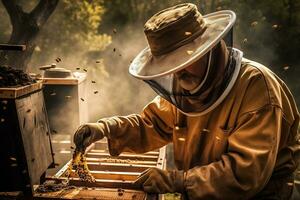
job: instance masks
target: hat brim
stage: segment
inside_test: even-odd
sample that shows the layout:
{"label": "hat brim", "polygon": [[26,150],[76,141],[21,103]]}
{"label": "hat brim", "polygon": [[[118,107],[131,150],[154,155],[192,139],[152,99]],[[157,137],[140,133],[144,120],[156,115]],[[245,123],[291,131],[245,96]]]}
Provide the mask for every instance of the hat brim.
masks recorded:
{"label": "hat brim", "polygon": [[216,12],[203,16],[206,23],[207,27],[204,33],[200,36],[191,42],[185,45],[180,47],[175,50],[163,55],[158,57],[152,55],[149,46],[142,50],[134,59],[131,64],[129,68],[129,73],[135,77],[140,79],[147,80],[159,77],[179,71],[183,69],[191,64],[200,58],[204,55],[210,50],[226,35],[233,26],[236,20],[236,16],[234,12],[229,10],[224,10]]}

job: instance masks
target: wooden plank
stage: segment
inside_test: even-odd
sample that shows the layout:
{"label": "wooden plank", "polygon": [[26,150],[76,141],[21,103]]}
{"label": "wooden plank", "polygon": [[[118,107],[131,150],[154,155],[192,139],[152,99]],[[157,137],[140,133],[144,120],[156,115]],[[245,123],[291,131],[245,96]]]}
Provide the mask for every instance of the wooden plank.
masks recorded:
{"label": "wooden plank", "polygon": [[64,175],[67,171],[69,166],[72,161],[72,160],[68,161],[54,176],[46,177],[48,179],[55,178],[59,178],[64,176]]}
{"label": "wooden plank", "polygon": [[[98,171],[98,170],[101,171],[109,170],[110,171],[116,171],[133,172],[142,172],[152,166],[146,165],[129,164],[123,163],[101,163],[87,162],[89,170]],[[154,164],[152,167],[156,167]]]}
{"label": "wooden plank", "polygon": [[140,189],[139,186],[133,184],[134,182],[135,181],[121,180],[103,179],[94,179],[97,181],[93,182],[89,182],[83,181],[78,178],[74,177],[70,178],[62,177],[57,178],[53,177],[47,177],[47,180],[54,180],[58,182],[67,180],[69,181],[69,185],[83,187],[83,186],[88,187],[92,187],[113,188],[117,188],[136,189]]}
{"label": "wooden plank", "polygon": [[[127,153],[125,154],[136,155],[148,155],[157,156],[159,155],[159,151],[151,151],[147,152],[143,154],[137,154],[129,152],[125,152],[122,154]],[[91,149],[91,151],[89,152],[96,153],[108,153],[108,150],[104,149]]]}
{"label": "wooden plank", "polygon": [[108,147],[107,140],[105,139],[101,139],[103,140],[97,141],[98,142],[94,143],[95,145],[95,149],[100,150],[104,150],[108,151]]}
{"label": "wooden plank", "polygon": [[49,139],[50,130],[46,113],[46,111],[43,99],[43,95],[42,91],[38,91],[25,98],[16,99],[16,108],[19,120],[19,125],[21,132],[27,163],[29,175],[31,180],[31,184],[38,184],[42,175],[47,169],[53,161],[50,143],[50,137]]}
{"label": "wooden plank", "polygon": [[[69,178],[68,181],[69,181],[69,185],[81,187],[87,187],[106,188],[118,188],[131,189],[135,189],[139,190],[141,189],[139,185],[135,185],[134,182],[136,180],[127,181],[129,180],[123,180],[105,179],[96,179],[95,178],[96,182],[89,182],[83,181],[78,178]],[[67,180],[67,178],[62,177],[56,178],[52,177],[48,177],[47,180],[53,180],[58,181]]]}
{"label": "wooden plank", "polygon": [[0,98],[7,98],[12,99],[17,98],[22,96],[33,92],[42,88],[42,83],[43,82],[39,81],[36,83],[32,83],[34,84],[18,87],[14,87],[0,88]]}
{"label": "wooden plank", "polygon": [[[133,172],[115,171],[94,171],[90,170],[90,172],[95,179],[106,179],[128,181],[132,181],[136,180],[136,178],[142,173],[138,172]],[[78,176],[73,176],[73,173],[71,173],[71,177],[76,177]]]}
{"label": "wooden plank", "polygon": [[95,188],[77,187],[73,189],[65,189],[57,192],[39,193],[35,193],[34,198],[35,199],[52,200],[56,199],[65,200],[73,199],[92,200],[143,200],[147,197],[145,193],[141,191],[124,189],[118,188],[113,189],[112,187],[111,189]]}
{"label": "wooden plank", "polygon": [[165,159],[166,151],[166,146],[165,146],[161,148],[160,148],[159,152],[160,150],[159,155],[157,161],[157,165],[156,167],[160,169],[166,169],[166,157]]}
{"label": "wooden plank", "polygon": [[0,192],[0,199],[3,200],[15,200],[24,199],[24,196],[22,191],[13,191],[9,192]]}
{"label": "wooden plank", "polygon": [[[81,187],[104,188],[110,188],[108,189],[116,188],[121,189],[119,188],[125,189],[125,192],[128,189],[132,190],[135,192],[141,192],[145,195],[143,198],[143,200],[154,200],[163,199],[161,195],[153,194],[149,194],[142,191],[139,190],[141,190],[140,186],[136,185],[134,185],[132,181],[128,181],[110,180],[106,180],[96,179],[96,182],[91,183],[89,182],[83,182],[78,179],[78,178],[74,178],[70,180],[70,185]],[[79,199],[84,199],[84,197],[83,197]],[[135,198],[134,198],[130,200],[135,200]],[[52,196],[58,196],[56,195],[58,194],[54,195]],[[47,197],[47,193],[45,196]],[[62,198],[60,197],[60,199],[64,199]]]}
{"label": "wooden plank", "polygon": [[[129,159],[140,160],[157,161],[157,156],[147,155],[141,154],[143,155],[137,154],[133,154],[123,153],[116,157],[114,158],[123,159]],[[101,153],[87,152],[86,157],[99,158],[109,158],[110,156],[110,154],[108,153]],[[111,158],[113,158],[112,156]]]}
{"label": "wooden plank", "polygon": [[[124,160],[123,158],[124,161],[128,162],[128,164],[144,165],[151,166],[155,166],[157,165],[157,161],[148,161],[138,160],[126,159]],[[112,163],[109,159],[105,158],[95,158],[89,157],[85,159],[89,162],[96,162],[105,164],[106,163]],[[122,161],[123,160],[121,159],[115,158],[117,159]]]}

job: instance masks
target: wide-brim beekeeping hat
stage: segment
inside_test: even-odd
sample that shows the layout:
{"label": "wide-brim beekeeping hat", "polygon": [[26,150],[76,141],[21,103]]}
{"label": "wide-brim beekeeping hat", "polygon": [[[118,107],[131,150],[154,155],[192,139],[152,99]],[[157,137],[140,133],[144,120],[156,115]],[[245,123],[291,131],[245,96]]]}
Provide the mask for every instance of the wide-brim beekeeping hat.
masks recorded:
{"label": "wide-brim beekeeping hat", "polygon": [[159,12],[153,16],[145,23],[144,30],[148,43],[148,46],[144,49],[135,57],[130,66],[129,69],[130,74],[139,79],[147,80],[159,77],[176,72],[185,68],[200,58],[208,52],[227,34],[234,24],[236,19],[234,11],[226,10],[216,12],[203,16],[199,12],[195,4],[185,3],[172,7],[168,8]]}

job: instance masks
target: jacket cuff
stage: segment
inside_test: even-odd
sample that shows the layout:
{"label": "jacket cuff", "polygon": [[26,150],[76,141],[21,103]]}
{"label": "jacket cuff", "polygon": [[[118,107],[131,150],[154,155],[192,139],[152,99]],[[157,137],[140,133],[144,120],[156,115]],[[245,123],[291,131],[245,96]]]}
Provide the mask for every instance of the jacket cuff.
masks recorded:
{"label": "jacket cuff", "polygon": [[108,149],[111,156],[119,156],[121,152],[120,153],[120,148],[116,141],[109,139],[107,139],[108,143]]}
{"label": "jacket cuff", "polygon": [[171,175],[173,179],[174,186],[175,192],[183,193],[185,191],[184,182],[184,171],[180,170],[173,170]]}
{"label": "jacket cuff", "polygon": [[116,138],[116,137],[114,134],[115,131],[111,130],[113,127],[117,126],[117,125],[116,121],[110,118],[104,118],[99,120],[98,119],[98,123],[100,123],[103,125],[104,129],[104,134],[107,139],[108,145],[108,149],[111,156],[116,156],[120,155],[121,151],[121,146]]}

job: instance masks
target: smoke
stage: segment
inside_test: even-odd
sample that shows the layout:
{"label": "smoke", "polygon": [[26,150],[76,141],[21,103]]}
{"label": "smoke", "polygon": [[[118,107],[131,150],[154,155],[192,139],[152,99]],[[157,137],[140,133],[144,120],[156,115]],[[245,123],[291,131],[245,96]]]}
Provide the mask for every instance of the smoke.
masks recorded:
{"label": "smoke", "polygon": [[[83,37],[73,41],[77,36],[88,30],[83,30],[85,26],[81,24],[71,26],[70,38],[63,39],[60,34],[66,34],[64,27],[58,26],[60,24],[77,23],[66,19],[64,14],[63,5],[60,3],[49,19],[43,30],[40,33],[36,42],[37,46],[30,62],[28,71],[40,74],[39,66],[56,63],[57,67],[62,67],[70,70],[74,72],[86,73],[87,77],[85,85],[85,90],[80,91],[78,97],[82,103],[87,105],[85,110],[88,114],[88,121],[93,122],[101,118],[117,115],[126,115],[134,113],[140,113],[145,105],[154,98],[155,94],[148,86],[141,81],[134,78],[128,73],[128,67],[133,59],[147,44],[143,31],[143,22],[119,29],[112,24],[99,31],[103,39],[92,41],[84,40]],[[70,124],[72,120],[59,116],[57,116],[62,124]],[[72,112],[68,107],[60,113],[68,113]],[[95,50],[95,44],[100,47]],[[102,33],[106,30],[107,34]]]}
{"label": "smoke", "polygon": [[[112,43],[103,51],[95,52],[91,52],[83,48],[79,47],[82,51],[73,53],[72,55],[68,52],[57,55],[54,53],[47,59],[45,63],[41,63],[37,55],[33,56],[32,62],[37,66],[31,66],[31,71],[38,73],[42,72],[38,70],[38,65],[48,64],[54,62],[56,63],[57,67],[62,67],[70,70],[76,72],[86,73],[87,77],[85,83],[84,90],[79,91],[79,98],[82,104],[86,104],[86,108],[88,113],[88,121],[93,122],[101,118],[119,115],[126,115],[134,113],[140,113],[145,105],[154,98],[155,94],[148,85],[130,75],[128,71],[130,63],[137,54],[145,47],[147,43],[144,35],[142,26],[138,29],[133,26],[119,31],[112,27],[111,29]],[[61,124],[70,124],[72,120],[58,116]],[[65,108],[59,113],[71,113],[70,108]],[[61,61],[57,63],[55,59],[60,57]],[[55,35],[49,34],[48,37],[55,37]],[[70,51],[72,51],[73,46],[70,46]],[[80,112],[86,112],[86,110],[82,111]]]}
{"label": "smoke", "polygon": [[[60,4],[51,17],[45,26],[50,28],[42,32],[40,38],[44,39],[37,42],[38,45],[32,58],[31,65],[29,69],[32,72],[40,73],[36,66],[53,63],[58,56],[63,60],[56,65],[74,71],[87,72],[87,87],[86,89],[87,97],[85,101],[88,105],[89,118],[91,122],[100,118],[115,115],[124,115],[132,113],[139,113],[146,104],[153,98],[155,94],[147,85],[132,77],[128,73],[128,67],[131,61],[138,52],[146,46],[146,41],[143,32],[142,21],[123,29],[114,31],[114,26],[113,22],[106,22],[105,30],[112,36],[112,42],[109,46],[103,45],[103,51],[91,51],[82,43],[70,44],[63,41],[57,41],[53,44],[45,49],[41,49],[39,44],[57,37],[60,33],[60,27],[51,25],[51,20],[58,22],[63,20],[63,10]],[[237,22],[234,29],[235,39],[235,47],[242,49],[246,57],[261,62],[277,72],[281,72],[280,76],[286,76],[287,73],[291,74],[297,70],[295,66],[291,66],[288,62],[284,63],[285,70],[279,66],[275,66],[278,57],[272,35],[278,32],[280,28],[276,21],[270,23],[271,20],[255,9],[252,9],[252,5],[231,3],[221,3],[216,5],[216,9],[230,9],[236,11],[237,15]],[[83,28],[79,26],[77,30],[73,30],[72,35],[76,35]],[[7,14],[3,17],[1,13],[1,17],[6,20],[2,25],[7,24],[8,18]],[[41,59],[45,53],[52,51],[45,59]],[[7,38],[7,34],[2,34],[2,38]],[[2,7],[0,11],[5,14]],[[63,50],[59,50],[63,46]],[[198,7],[201,4],[197,3]],[[5,30],[10,30],[9,27]]]}
{"label": "smoke", "polygon": [[[71,106],[77,106],[77,104],[67,104],[75,98],[78,98],[79,108],[79,113],[82,123],[86,121],[94,122],[101,118],[117,115],[126,115],[134,113],[140,113],[145,105],[155,96],[154,92],[144,83],[134,78],[128,73],[128,69],[130,62],[137,54],[141,50],[145,47],[146,42],[141,28],[141,32],[132,33],[125,37],[123,33],[119,31],[113,35],[113,40],[110,46],[103,52],[94,56],[89,60],[85,66],[78,66],[80,59],[84,59],[84,54],[80,57],[75,56],[70,58],[60,55],[62,60],[56,65],[78,72],[85,72],[87,76],[86,80],[79,85],[78,97],[73,88],[72,93],[65,89],[65,93],[60,95],[68,98],[63,99],[64,104],[59,105],[58,101],[51,103],[61,107],[57,113],[47,113],[52,115],[50,123],[51,127],[57,134],[53,135],[53,144],[56,155],[56,161],[59,165],[54,169],[48,171],[49,174],[53,174],[65,164],[71,157],[71,151],[70,146],[75,146],[72,142],[72,137],[79,125],[77,118],[78,117],[77,108]],[[61,144],[64,141],[67,141],[71,143]],[[56,95],[59,95],[59,91],[49,91],[56,92]],[[50,99],[46,99],[48,102]]]}
{"label": "smoke", "polygon": [[[76,72],[86,73],[87,77],[85,81],[79,84],[78,94],[76,88],[66,89],[69,87],[55,87],[49,91],[43,90],[50,93],[44,95],[46,104],[51,104],[47,109],[48,117],[52,134],[52,144],[55,155],[55,161],[58,165],[55,169],[47,170],[48,175],[55,174],[67,161],[71,159],[72,149],[70,148],[75,146],[72,141],[73,135],[81,123],[88,122],[94,122],[101,118],[117,115],[126,115],[134,113],[140,113],[145,105],[154,98],[155,94],[148,86],[141,81],[134,78],[128,73],[128,68],[132,59],[146,46],[146,42],[142,24],[132,26],[119,30],[112,26],[107,28],[109,34],[103,36],[103,46],[97,50],[91,50],[89,41],[77,40],[72,43],[70,40],[64,41],[59,35],[64,27],[56,27],[64,18],[62,7],[58,7],[48,21],[44,28],[40,33],[36,42],[36,48],[29,64],[28,72],[33,72],[39,74],[43,72],[39,70],[39,66],[56,63],[57,67],[62,67],[70,70]],[[1,37],[3,42],[7,40],[12,27],[5,27],[1,28],[4,24],[0,23],[1,30],[6,29],[6,32],[2,31]],[[70,34],[74,36],[83,31],[81,26],[79,26]],[[5,24],[9,26],[9,18],[5,15]],[[58,108],[51,111],[50,107]],[[109,45],[110,36],[112,37],[110,45]]]}
{"label": "smoke", "polygon": [[[102,55],[103,63],[104,67],[96,68],[98,67],[92,69],[88,76],[89,82],[92,80],[96,81],[95,85],[88,83],[88,89],[89,93],[88,96],[90,116],[92,121],[104,117],[108,117],[114,115],[125,115],[133,113],[140,113],[144,106],[155,96],[153,91],[144,83],[140,80],[136,79],[129,74],[128,70],[130,63],[133,59],[146,45],[146,41],[142,31],[142,27],[138,28],[132,27],[132,30],[138,30],[129,34],[123,34],[123,32],[116,31],[116,33],[113,33],[112,43]],[[99,94],[94,94],[94,90],[98,90]],[[103,73],[103,68],[104,68],[107,73]]]}

